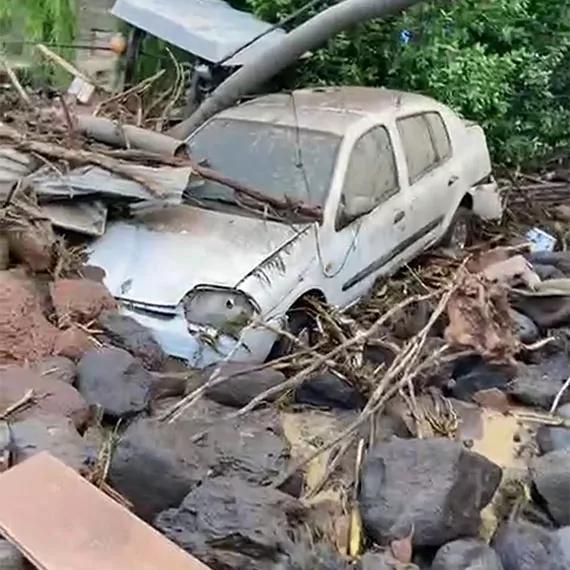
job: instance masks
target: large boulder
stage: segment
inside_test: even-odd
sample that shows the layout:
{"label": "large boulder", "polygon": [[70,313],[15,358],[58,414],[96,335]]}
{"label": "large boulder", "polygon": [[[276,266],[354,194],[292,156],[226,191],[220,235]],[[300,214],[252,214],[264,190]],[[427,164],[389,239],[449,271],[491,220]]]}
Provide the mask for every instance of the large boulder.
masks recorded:
{"label": "large boulder", "polygon": [[[275,413],[270,409],[257,410],[238,420],[222,422],[222,418],[230,409],[206,400],[200,402],[186,415],[172,423],[161,422],[152,418],[139,418],[126,429],[113,454],[110,471],[111,483],[133,503],[138,514],[147,521],[166,509],[177,506],[191,489],[208,477],[225,476],[238,476],[247,481],[259,484],[277,476],[285,467],[289,453],[288,446],[281,435],[279,420]],[[194,435],[201,433],[206,429],[207,433],[196,442],[192,440]]]}
{"label": "large boulder", "polygon": [[167,359],[167,355],[152,335],[151,331],[132,318],[121,314],[116,311],[107,310],[102,312],[98,319],[98,325],[104,332],[104,334],[110,341],[114,345],[125,350],[140,360],[148,370],[162,370]]}
{"label": "large boulder", "polygon": [[44,414],[38,414],[34,416],[11,424],[11,430],[16,463],[23,461],[40,452],[47,451],[64,463],[76,470],[80,470],[91,459],[97,456],[98,450],[92,449],[76,431],[71,421],[63,417]]}
{"label": "large boulder", "polygon": [[41,375],[31,369],[17,366],[11,366],[0,371],[0,409],[4,410],[21,400],[28,393],[32,390],[37,399],[33,406],[26,408],[16,414],[16,419],[31,417],[38,413],[45,413],[70,418],[74,423],[77,429],[81,431],[85,429],[91,418],[91,412],[88,403],[74,387],[49,375]]}
{"label": "large boulder", "polygon": [[480,512],[490,501],[499,485],[502,474],[500,467],[478,454],[468,451],[459,443],[442,438],[424,440],[416,439],[406,440],[396,439],[379,445],[369,453],[362,470],[360,494],[360,511],[366,530],[373,540],[383,545],[413,529],[413,544],[418,547],[429,546],[440,546],[459,537],[476,536],[480,521]]}
{"label": "large boulder", "polygon": [[188,494],[178,508],[170,509],[160,514],[155,521],[155,526],[168,538],[212,568],[234,569],[269,570],[279,559],[279,555],[288,551],[290,531],[300,523],[305,513],[303,505],[296,499],[274,489],[253,485],[235,477],[221,477],[205,482]]}
{"label": "large boulder", "polygon": [[431,570],[503,570],[502,564],[498,556],[495,551],[482,541],[477,539],[459,539],[445,545],[438,550],[432,564]]}
{"label": "large boulder", "polygon": [[549,512],[559,525],[564,526],[570,525],[570,449],[565,449],[558,451],[554,451],[534,460],[531,466],[531,471],[534,483],[539,493],[543,497],[547,504]]}
{"label": "large boulder", "polygon": [[491,544],[501,560],[504,570],[567,570],[556,534],[538,526],[525,522],[509,522],[502,525],[496,532]]}
{"label": "large boulder", "polygon": [[222,405],[240,408],[246,405],[257,396],[268,389],[276,387],[285,381],[285,376],[280,372],[270,368],[249,372],[250,364],[232,362],[220,365],[214,365],[206,368],[197,375],[197,383],[204,384],[209,381],[213,374],[217,374],[211,387],[206,390],[207,397]]}
{"label": "large boulder", "polygon": [[81,393],[90,404],[100,405],[108,417],[115,419],[133,416],[148,409],[153,387],[153,376],[143,367],[141,363],[126,351],[116,348],[105,348],[88,351],[83,357],[79,363],[77,370],[77,387]]}

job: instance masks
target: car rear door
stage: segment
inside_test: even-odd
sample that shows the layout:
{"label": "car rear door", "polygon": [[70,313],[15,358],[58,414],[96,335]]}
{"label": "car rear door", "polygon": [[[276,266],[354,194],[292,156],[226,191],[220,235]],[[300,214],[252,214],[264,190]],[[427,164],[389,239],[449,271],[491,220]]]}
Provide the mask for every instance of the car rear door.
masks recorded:
{"label": "car rear door", "polygon": [[450,136],[442,115],[435,110],[398,117],[396,123],[407,169],[406,178],[408,186],[410,217],[410,223],[413,229],[410,239],[413,243],[411,255],[420,250],[440,236],[448,219],[448,213],[453,209],[461,182]]}

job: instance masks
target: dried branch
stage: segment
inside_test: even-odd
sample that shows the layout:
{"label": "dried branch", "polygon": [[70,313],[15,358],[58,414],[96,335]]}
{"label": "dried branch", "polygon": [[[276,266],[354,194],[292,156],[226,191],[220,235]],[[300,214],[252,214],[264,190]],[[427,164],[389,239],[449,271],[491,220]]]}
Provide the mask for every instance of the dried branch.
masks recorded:
{"label": "dried branch", "polygon": [[130,179],[146,188],[154,196],[161,199],[164,195],[163,187],[141,175],[133,172],[132,167],[101,153],[83,150],[69,149],[55,144],[27,139],[24,135],[0,122],[0,139],[9,139],[17,149],[25,152],[36,153],[57,160],[62,160],[85,165],[93,165],[98,166],[125,178]]}
{"label": "dried branch", "polygon": [[32,107],[30,99],[28,95],[21,84],[15,72],[13,71],[8,62],[4,57],[0,57],[0,62],[4,68],[10,80],[17,92],[21,99],[27,107]]}

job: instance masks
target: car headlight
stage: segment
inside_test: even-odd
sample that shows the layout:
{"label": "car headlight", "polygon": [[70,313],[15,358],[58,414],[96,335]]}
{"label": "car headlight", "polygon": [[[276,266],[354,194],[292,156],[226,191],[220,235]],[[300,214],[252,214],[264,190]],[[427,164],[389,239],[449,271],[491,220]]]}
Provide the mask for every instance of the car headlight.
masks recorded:
{"label": "car headlight", "polygon": [[186,320],[190,324],[210,326],[232,336],[238,335],[244,327],[251,323],[253,316],[259,311],[249,297],[239,291],[229,289],[209,288],[198,288],[189,293],[182,301]]}

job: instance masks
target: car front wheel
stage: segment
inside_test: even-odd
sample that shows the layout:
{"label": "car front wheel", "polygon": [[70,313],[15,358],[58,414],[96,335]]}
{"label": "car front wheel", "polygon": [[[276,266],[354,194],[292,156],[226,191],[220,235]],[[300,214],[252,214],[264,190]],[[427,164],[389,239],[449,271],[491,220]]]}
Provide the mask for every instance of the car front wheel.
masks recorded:
{"label": "car front wheel", "polygon": [[[286,335],[281,335],[275,342],[268,356],[267,360],[271,361],[288,355],[292,353],[299,347],[299,343],[306,346],[310,346],[314,344],[315,336],[315,320],[306,309],[300,307],[291,309],[287,316],[287,321],[285,327]],[[291,338],[296,337],[298,343]]]}

